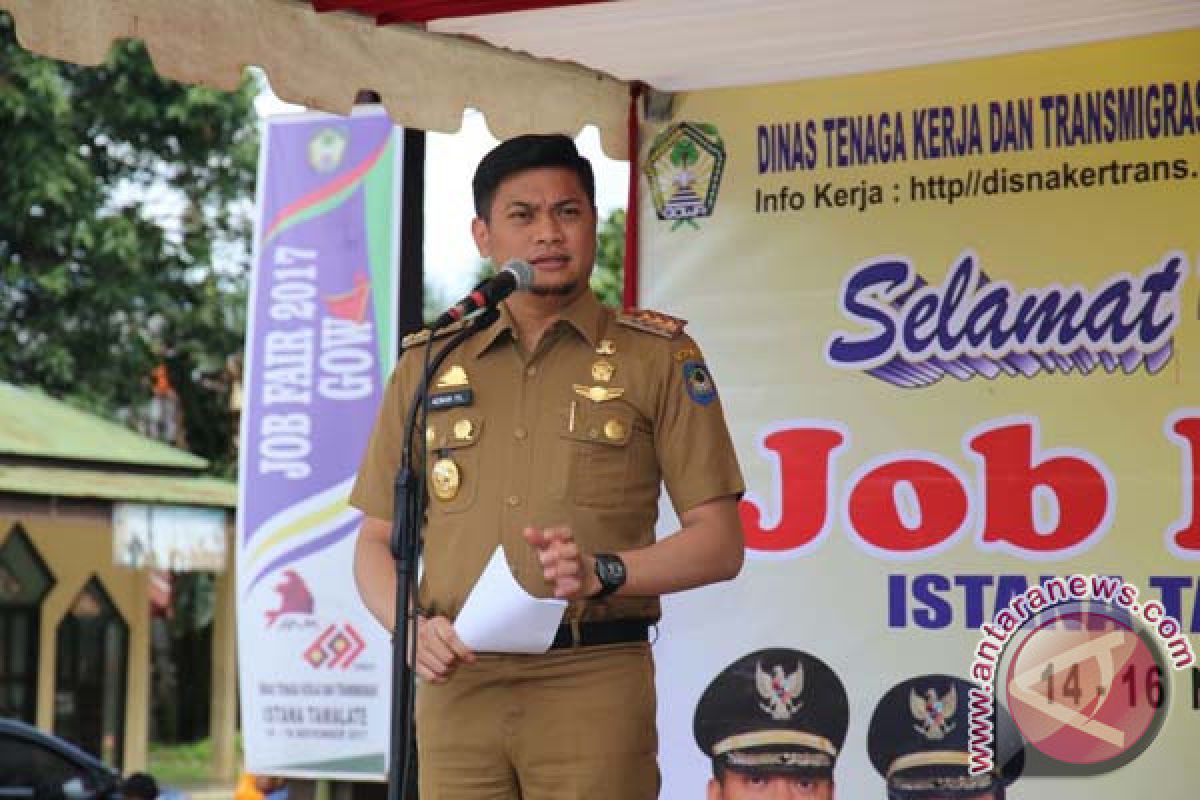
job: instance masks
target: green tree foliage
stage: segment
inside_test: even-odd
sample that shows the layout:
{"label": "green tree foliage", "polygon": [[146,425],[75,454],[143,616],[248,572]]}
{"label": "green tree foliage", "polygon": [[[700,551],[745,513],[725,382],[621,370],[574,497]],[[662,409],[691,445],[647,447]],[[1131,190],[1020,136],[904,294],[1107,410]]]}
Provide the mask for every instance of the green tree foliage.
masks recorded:
{"label": "green tree foliage", "polygon": [[617,309],[622,308],[624,273],[625,233],[626,212],[622,209],[615,209],[598,225],[598,242],[595,267],[590,282],[593,289],[604,304]]}
{"label": "green tree foliage", "polygon": [[89,410],[116,416],[141,407],[149,397],[149,376],[155,366],[164,362],[183,406],[188,446],[228,472],[232,421],[221,375],[227,356],[241,352],[251,223],[250,212],[258,145],[252,80],[233,94],[179,84],[159,77],[140,42],[119,43],[101,67],[85,68],[34,56],[16,44],[11,17],[0,13],[0,250],[0,380],[39,387]]}

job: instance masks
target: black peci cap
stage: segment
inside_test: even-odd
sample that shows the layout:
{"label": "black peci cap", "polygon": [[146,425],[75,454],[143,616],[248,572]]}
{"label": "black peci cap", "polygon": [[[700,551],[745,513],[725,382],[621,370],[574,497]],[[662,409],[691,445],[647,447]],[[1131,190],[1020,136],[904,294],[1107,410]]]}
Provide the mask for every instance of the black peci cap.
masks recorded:
{"label": "black peci cap", "polygon": [[743,773],[778,774],[808,773],[818,777],[830,776],[845,739],[849,717],[848,696],[839,678],[824,662],[803,651],[784,648],[763,649],[741,657],[716,676],[703,693],[695,710],[694,733],[698,746],[718,765]]}
{"label": "black peci cap", "polygon": [[[871,762],[887,783],[889,797],[920,799],[927,796],[971,796],[1005,787],[1020,775],[1024,764],[1023,752],[1019,747],[1008,761],[990,772],[970,775],[969,713],[971,682],[944,674],[926,674],[902,681],[887,692],[879,702],[873,714],[868,731],[868,750]],[[1012,730],[1011,724],[993,728],[998,732]]]}

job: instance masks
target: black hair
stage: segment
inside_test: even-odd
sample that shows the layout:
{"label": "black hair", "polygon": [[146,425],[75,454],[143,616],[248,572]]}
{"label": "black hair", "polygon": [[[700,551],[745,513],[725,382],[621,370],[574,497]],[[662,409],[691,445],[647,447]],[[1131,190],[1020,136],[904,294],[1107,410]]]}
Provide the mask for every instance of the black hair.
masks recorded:
{"label": "black hair", "polygon": [[477,167],[472,183],[476,215],[486,221],[490,218],[491,205],[496,188],[507,178],[525,170],[547,167],[558,167],[568,169],[576,174],[593,208],[595,207],[595,181],[592,167],[589,160],[579,154],[572,139],[562,134],[527,134],[504,141],[486,154]]}
{"label": "black hair", "polygon": [[159,794],[159,788],[156,781],[151,775],[139,772],[130,775],[122,782],[121,791],[124,798],[142,798],[146,800],[155,800]]}

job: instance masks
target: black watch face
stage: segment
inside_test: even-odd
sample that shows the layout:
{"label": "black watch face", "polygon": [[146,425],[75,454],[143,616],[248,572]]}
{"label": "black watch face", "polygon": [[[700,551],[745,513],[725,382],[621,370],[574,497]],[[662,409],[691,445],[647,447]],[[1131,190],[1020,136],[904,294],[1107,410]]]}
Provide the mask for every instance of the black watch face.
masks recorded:
{"label": "black watch face", "polygon": [[612,587],[617,587],[624,583],[625,577],[625,567],[623,563],[619,558],[611,557],[601,557],[596,560],[601,569],[599,577],[605,588]]}

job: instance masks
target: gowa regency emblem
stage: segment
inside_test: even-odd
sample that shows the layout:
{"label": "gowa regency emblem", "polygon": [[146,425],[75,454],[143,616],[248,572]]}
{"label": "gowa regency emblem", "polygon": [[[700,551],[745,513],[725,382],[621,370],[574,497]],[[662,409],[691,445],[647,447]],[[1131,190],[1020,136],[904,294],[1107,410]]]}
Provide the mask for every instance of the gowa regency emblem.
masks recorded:
{"label": "gowa regency emblem", "polygon": [[647,177],[658,219],[673,221],[672,231],[685,224],[698,228],[695,218],[711,216],[714,210],[726,156],[724,145],[715,126],[705,123],[682,122],[665,130],[657,137],[650,150],[644,171]]}
{"label": "gowa regency emblem", "polygon": [[311,167],[318,173],[328,173],[336,170],[341,163],[348,147],[348,131],[336,128],[324,128],[315,134],[310,140],[308,146],[308,160]]}

